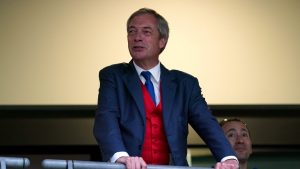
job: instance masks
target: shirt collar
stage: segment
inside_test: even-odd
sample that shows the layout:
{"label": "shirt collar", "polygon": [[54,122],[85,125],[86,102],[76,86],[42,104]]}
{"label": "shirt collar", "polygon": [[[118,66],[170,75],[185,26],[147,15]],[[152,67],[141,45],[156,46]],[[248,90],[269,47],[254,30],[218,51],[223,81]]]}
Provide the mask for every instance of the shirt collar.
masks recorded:
{"label": "shirt collar", "polygon": [[159,82],[160,78],[160,72],[161,74],[160,70],[161,72],[160,67],[160,62],[155,66],[152,68],[148,70],[145,70],[140,67],[133,61],[134,66],[139,76],[141,76],[141,72],[144,71],[149,71],[152,75],[152,76],[156,82]]}

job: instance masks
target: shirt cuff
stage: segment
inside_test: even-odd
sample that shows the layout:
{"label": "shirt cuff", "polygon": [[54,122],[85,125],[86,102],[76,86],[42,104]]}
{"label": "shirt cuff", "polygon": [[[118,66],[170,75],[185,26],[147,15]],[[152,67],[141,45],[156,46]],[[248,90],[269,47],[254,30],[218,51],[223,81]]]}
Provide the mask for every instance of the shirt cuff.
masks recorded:
{"label": "shirt cuff", "polygon": [[115,163],[117,159],[123,156],[128,156],[130,155],[126,152],[117,152],[111,157],[110,162]]}
{"label": "shirt cuff", "polygon": [[222,157],[221,162],[223,162],[227,160],[236,160],[239,164],[239,162],[236,156],[227,156],[223,158]]}

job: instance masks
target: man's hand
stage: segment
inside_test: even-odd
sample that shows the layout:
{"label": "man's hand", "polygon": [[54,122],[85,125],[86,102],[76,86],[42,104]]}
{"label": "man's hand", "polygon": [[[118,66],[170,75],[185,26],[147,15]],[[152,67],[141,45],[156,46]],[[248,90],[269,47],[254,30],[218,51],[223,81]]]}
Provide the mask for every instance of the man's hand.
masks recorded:
{"label": "man's hand", "polygon": [[239,169],[239,165],[237,160],[225,160],[224,162],[220,162],[216,163],[215,168],[216,169]]}
{"label": "man's hand", "polygon": [[118,163],[120,163],[125,164],[126,168],[127,169],[145,169],[147,168],[147,164],[146,163],[143,159],[142,157],[128,157],[124,156],[119,158],[115,161]]}

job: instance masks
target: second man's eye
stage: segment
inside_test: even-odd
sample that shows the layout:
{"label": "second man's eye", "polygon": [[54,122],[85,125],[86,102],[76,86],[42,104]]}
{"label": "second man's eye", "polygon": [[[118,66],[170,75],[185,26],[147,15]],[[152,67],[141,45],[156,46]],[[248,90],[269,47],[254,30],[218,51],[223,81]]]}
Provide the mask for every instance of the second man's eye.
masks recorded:
{"label": "second man's eye", "polygon": [[232,133],[231,133],[226,136],[230,138],[234,136]]}

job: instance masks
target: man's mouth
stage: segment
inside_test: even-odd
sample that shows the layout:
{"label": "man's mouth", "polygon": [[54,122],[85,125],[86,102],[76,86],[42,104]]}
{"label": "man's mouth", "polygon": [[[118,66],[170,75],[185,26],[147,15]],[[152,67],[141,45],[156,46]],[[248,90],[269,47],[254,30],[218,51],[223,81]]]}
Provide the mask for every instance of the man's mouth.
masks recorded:
{"label": "man's mouth", "polygon": [[132,50],[133,48],[133,51],[141,51],[145,48],[142,46],[133,46]]}
{"label": "man's mouth", "polygon": [[242,152],[240,151],[245,151],[245,147],[241,146],[238,146],[234,147],[235,151]]}

